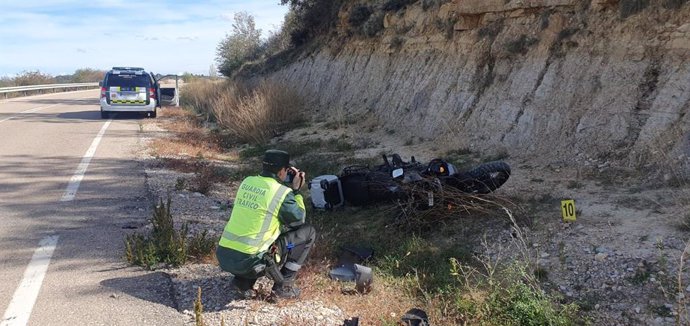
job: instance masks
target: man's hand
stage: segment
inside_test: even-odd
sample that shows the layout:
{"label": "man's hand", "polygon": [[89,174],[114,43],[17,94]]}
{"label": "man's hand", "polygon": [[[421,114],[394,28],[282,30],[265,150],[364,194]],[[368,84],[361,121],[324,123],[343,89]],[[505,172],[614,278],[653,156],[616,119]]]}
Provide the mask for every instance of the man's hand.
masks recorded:
{"label": "man's hand", "polygon": [[306,179],[306,175],[305,172],[300,171],[292,166],[292,168],[291,168],[295,174],[295,178],[294,176],[292,184],[292,189],[297,190],[301,189],[304,185]]}

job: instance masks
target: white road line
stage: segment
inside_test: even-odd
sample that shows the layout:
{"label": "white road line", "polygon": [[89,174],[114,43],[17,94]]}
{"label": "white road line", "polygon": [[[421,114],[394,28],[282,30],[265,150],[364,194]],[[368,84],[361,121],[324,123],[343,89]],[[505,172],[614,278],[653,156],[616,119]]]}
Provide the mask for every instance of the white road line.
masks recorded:
{"label": "white road line", "polygon": [[0,120],[0,123],[13,119],[21,115],[21,114],[32,113],[40,111],[46,109],[60,105],[61,104],[52,104],[54,105],[43,106],[27,110],[20,112],[17,115],[6,118],[2,120]]}
{"label": "white road line", "polygon": [[81,182],[84,176],[100,142],[107,129],[111,123],[112,119],[106,122],[103,126],[100,131],[83,157],[81,162],[77,168],[68,185],[64,194],[61,199],[62,202],[74,200],[75,197]]}
{"label": "white road line", "polygon": [[39,293],[51,259],[57,244],[59,236],[53,235],[45,238],[39,242],[39,248],[35,251],[31,260],[25,271],[21,282],[14,294],[0,324],[0,326],[24,326],[27,324],[33,308]]}

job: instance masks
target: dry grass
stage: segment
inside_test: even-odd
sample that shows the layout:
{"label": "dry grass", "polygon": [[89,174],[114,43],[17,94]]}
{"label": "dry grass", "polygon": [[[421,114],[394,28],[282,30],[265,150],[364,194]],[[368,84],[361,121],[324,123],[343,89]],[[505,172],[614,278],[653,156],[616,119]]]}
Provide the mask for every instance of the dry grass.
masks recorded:
{"label": "dry grass", "polygon": [[238,158],[237,151],[227,151],[222,148],[223,140],[218,134],[214,133],[203,127],[194,113],[184,108],[166,108],[159,117],[158,122],[163,128],[171,133],[171,137],[158,138],[153,141],[151,145],[152,155],[160,157],[196,157],[201,156],[209,159],[226,160],[234,160]]}
{"label": "dry grass", "polygon": [[303,121],[301,113],[303,104],[300,97],[288,87],[270,82],[264,82],[254,90],[243,96],[243,92],[237,91],[238,87],[230,84],[227,90],[211,101],[211,112],[222,129],[226,130],[239,141],[254,144],[263,144],[272,138],[281,134]]}
{"label": "dry grass", "polygon": [[293,128],[302,121],[303,102],[298,94],[288,85],[265,81],[252,88],[236,82],[215,82],[201,81],[186,85],[182,95],[182,105],[190,108],[195,112],[203,116],[208,121],[213,121],[217,123],[219,128],[225,132],[231,143],[249,143],[257,145],[264,144],[272,138]]}

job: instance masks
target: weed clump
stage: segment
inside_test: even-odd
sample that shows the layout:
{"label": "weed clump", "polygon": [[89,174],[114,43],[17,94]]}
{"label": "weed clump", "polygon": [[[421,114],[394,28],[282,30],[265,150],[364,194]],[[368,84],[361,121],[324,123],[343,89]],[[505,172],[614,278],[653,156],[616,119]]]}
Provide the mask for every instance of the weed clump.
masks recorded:
{"label": "weed clump", "polygon": [[215,251],[216,240],[208,235],[208,230],[205,230],[200,233],[197,233],[191,237],[188,241],[188,246],[187,253],[188,257],[192,258],[197,261],[201,261],[206,258]]}
{"label": "weed clump", "polygon": [[175,228],[174,221],[170,211],[171,199],[168,197],[167,204],[161,199],[159,204],[155,206],[151,220],[152,228],[151,232],[147,235],[136,233],[125,236],[125,258],[128,263],[150,269],[155,269],[159,264],[163,264],[174,267],[182,265],[186,263],[191,253],[196,257],[209,256],[215,248],[215,241],[210,245],[211,240],[207,236],[206,232],[194,237],[191,244],[188,239],[189,229],[185,222],[179,229]]}

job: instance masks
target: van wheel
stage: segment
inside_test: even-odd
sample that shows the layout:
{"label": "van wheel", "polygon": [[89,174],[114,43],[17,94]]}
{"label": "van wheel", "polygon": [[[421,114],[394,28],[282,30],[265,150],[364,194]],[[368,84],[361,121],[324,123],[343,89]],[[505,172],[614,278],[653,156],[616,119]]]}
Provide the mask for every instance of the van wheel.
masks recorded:
{"label": "van wheel", "polygon": [[109,113],[102,110],[101,111],[101,118],[103,119],[107,119],[111,116],[110,115]]}
{"label": "van wheel", "polygon": [[156,118],[157,116],[157,109],[154,108],[154,111],[149,113],[148,116],[151,118]]}

